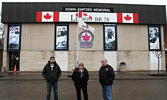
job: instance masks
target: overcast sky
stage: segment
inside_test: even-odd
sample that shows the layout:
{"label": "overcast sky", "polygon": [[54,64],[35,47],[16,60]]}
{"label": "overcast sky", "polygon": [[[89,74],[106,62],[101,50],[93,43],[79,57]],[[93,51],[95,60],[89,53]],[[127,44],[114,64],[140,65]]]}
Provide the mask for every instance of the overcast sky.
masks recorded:
{"label": "overcast sky", "polygon": [[54,1],[59,2],[88,2],[92,1],[90,2],[105,3],[121,3],[136,4],[159,4],[163,5],[167,4],[167,0],[46,0],[48,1],[44,0],[0,0],[3,2],[56,2]]}

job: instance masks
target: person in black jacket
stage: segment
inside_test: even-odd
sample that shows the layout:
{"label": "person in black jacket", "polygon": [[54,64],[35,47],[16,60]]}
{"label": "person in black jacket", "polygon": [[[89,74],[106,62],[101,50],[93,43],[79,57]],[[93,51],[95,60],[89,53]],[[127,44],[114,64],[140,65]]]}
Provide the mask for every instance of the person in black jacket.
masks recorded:
{"label": "person in black jacket", "polygon": [[54,100],[58,100],[58,80],[61,75],[61,70],[59,66],[56,62],[54,57],[50,57],[50,61],[48,61],[48,62],[45,66],[42,73],[43,77],[46,79],[47,83],[47,100],[50,100],[50,96],[52,88],[53,86],[54,92]]}
{"label": "person in black jacket", "polygon": [[87,83],[89,79],[89,75],[88,72],[86,68],[84,68],[84,64],[82,63],[80,63],[78,67],[79,68],[77,68],[73,71],[72,78],[73,82],[74,80],[74,84],[76,89],[77,95],[77,99],[80,100],[81,100],[81,89],[82,89],[84,96],[84,100],[88,100],[87,87]]}
{"label": "person in black jacket", "polygon": [[102,60],[101,61],[102,65],[99,71],[99,79],[100,83],[102,86],[102,92],[104,100],[112,100],[112,87],[113,81],[115,78],[115,74],[113,69],[109,64],[108,66],[107,61],[108,60],[104,59]]}

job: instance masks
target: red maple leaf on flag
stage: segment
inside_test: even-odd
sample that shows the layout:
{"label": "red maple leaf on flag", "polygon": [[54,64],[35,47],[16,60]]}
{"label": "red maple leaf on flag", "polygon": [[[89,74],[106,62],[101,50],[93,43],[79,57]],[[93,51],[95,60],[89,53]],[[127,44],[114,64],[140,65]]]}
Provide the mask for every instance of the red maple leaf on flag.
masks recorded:
{"label": "red maple leaf on flag", "polygon": [[80,18],[87,17],[90,19],[92,19],[92,16],[88,15],[87,13],[83,13],[83,12],[79,10],[79,13],[76,13],[75,15]]}
{"label": "red maple leaf on flag", "polygon": [[127,15],[123,18],[126,20],[131,20],[131,17],[128,15]]}
{"label": "red maple leaf on flag", "polygon": [[83,14],[84,16],[88,16],[88,14],[84,13]]}
{"label": "red maple leaf on flag", "polygon": [[84,37],[83,35],[82,37],[84,41],[89,41],[90,36],[88,36],[87,32]]}
{"label": "red maple leaf on flag", "polygon": [[51,16],[48,12],[45,16],[44,14],[44,18],[46,19],[50,19],[52,16],[52,14]]}
{"label": "red maple leaf on flag", "polygon": [[92,16],[89,16],[90,19],[92,19]]}
{"label": "red maple leaf on flag", "polygon": [[78,17],[78,13],[74,14]]}

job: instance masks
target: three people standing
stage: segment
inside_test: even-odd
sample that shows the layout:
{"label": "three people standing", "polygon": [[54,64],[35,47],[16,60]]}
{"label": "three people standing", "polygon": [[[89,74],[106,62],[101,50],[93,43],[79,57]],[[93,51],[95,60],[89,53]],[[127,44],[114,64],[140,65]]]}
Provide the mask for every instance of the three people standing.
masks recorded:
{"label": "three people standing", "polygon": [[[50,57],[50,59],[46,65],[45,66],[42,73],[43,77],[46,79],[47,83],[47,100],[50,100],[50,97],[52,86],[54,90],[54,100],[58,100],[58,79],[60,78],[61,74],[61,70],[59,66],[56,62],[54,57]],[[112,87],[113,81],[115,78],[115,74],[113,69],[109,64],[108,66],[107,61],[108,60],[105,59],[101,60],[102,65],[99,71],[99,81],[102,86],[102,93],[104,100],[112,100]],[[87,85],[87,83],[89,79],[89,74],[86,68],[85,68],[83,63],[80,63],[78,67],[76,68],[75,69],[72,74],[72,80],[74,81],[74,85],[76,89],[77,95],[77,99],[80,100],[81,100],[81,89],[82,89],[84,96],[84,100],[88,100]]]}

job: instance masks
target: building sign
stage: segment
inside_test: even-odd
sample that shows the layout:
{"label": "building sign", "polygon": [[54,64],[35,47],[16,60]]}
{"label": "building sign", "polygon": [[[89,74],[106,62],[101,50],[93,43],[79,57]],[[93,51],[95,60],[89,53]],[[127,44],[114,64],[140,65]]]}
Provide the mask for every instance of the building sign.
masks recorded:
{"label": "building sign", "polygon": [[109,12],[107,13],[111,12],[109,13],[114,12],[113,8],[92,8],[88,7],[90,8],[86,7],[63,7],[63,11],[66,12],[78,12],[78,10],[85,12]]}
{"label": "building sign", "polygon": [[161,50],[161,39],[160,26],[158,25],[150,25],[147,27],[149,28],[148,31],[149,36],[148,34],[149,38],[149,50],[152,51]]}
{"label": "building sign", "polygon": [[36,15],[36,22],[59,22],[59,12],[37,12]]}
{"label": "building sign", "polygon": [[80,46],[82,48],[91,48],[93,45],[93,43],[92,43],[94,39],[94,35],[92,34],[93,33],[87,30],[85,30],[81,32],[79,36]]}
{"label": "building sign", "polygon": [[[138,14],[136,13],[104,13],[90,12],[86,12],[86,13],[82,19],[85,22],[102,22],[119,23],[139,23],[138,20]],[[36,22],[77,22],[77,16],[78,12],[48,12],[44,11],[46,12],[37,12],[36,15]],[[86,17],[86,15],[89,15],[89,17]],[[89,18],[90,17],[92,18]]]}
{"label": "building sign", "polygon": [[117,50],[117,38],[116,25],[104,25],[103,28],[103,34],[104,46],[104,50],[111,51]]}
{"label": "building sign", "polygon": [[55,27],[56,31],[54,32],[56,32],[55,37],[55,43],[56,41],[55,45],[56,43],[55,47],[55,50],[68,50],[68,32],[69,34],[68,25],[66,24],[56,24]]}
{"label": "building sign", "polygon": [[9,23],[8,30],[8,37],[7,46],[7,50],[12,51],[19,51],[20,50],[20,46],[21,34],[21,25],[19,24],[14,24],[10,25]]}
{"label": "building sign", "polygon": [[117,23],[138,23],[138,14],[136,13],[117,13]]}

